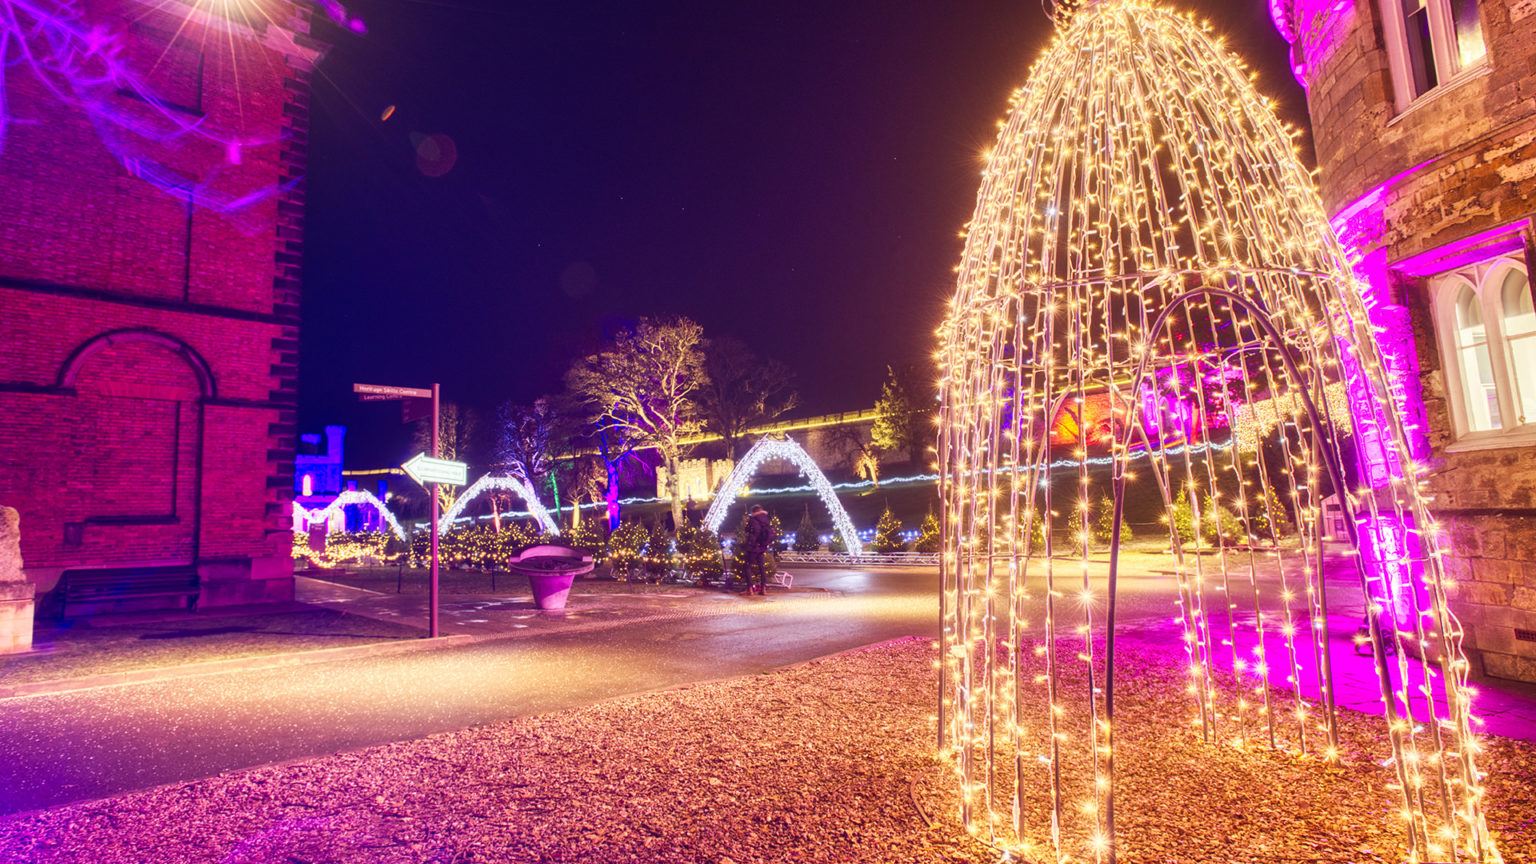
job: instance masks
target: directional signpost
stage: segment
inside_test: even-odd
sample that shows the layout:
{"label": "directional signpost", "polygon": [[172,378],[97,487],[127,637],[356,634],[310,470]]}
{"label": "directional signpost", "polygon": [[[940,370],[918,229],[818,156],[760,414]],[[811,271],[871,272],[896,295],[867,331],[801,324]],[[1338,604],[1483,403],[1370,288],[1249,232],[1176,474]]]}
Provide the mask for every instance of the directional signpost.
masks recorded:
{"label": "directional signpost", "polygon": [[431,457],[422,452],[401,466],[417,482],[428,487],[431,501],[430,532],[429,638],[436,638],[439,634],[439,484],[464,485],[467,481],[467,466],[463,463],[440,459],[439,428],[440,385],[434,383],[430,389],[355,383],[353,389],[361,401],[385,401],[404,400],[404,422],[411,422],[414,416],[425,420],[424,412],[413,411],[412,405],[421,405],[417,400],[430,400]]}
{"label": "directional signpost", "polygon": [[420,453],[406,461],[401,467],[412,479],[424,486],[431,484],[467,485],[467,463],[427,457],[425,453]]}

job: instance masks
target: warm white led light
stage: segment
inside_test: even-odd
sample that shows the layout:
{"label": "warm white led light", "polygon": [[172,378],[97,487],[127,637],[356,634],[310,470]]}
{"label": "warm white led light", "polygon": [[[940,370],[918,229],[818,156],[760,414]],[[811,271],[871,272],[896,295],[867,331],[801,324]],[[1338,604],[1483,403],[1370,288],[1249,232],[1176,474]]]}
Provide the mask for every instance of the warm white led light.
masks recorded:
{"label": "warm white led light", "polygon": [[[1339,752],[1319,550],[1331,522],[1356,538],[1362,586],[1376,609],[1369,639],[1381,657],[1387,640],[1432,648],[1380,663],[1382,697],[1412,856],[1424,859],[1430,837],[1447,828],[1470,861],[1496,858],[1482,814],[1460,628],[1446,606],[1445,575],[1418,478],[1364,291],[1329,224],[1310,174],[1297,158],[1294,132],[1280,123],[1244,68],[1205,27],[1144,0],[1056,3],[1058,33],[1017,92],[986,161],[940,346],[939,484],[943,502],[941,746],[953,754],[965,825],[1003,846],[1030,840],[1020,799],[1038,789],[1050,796],[1049,833],[1060,861],[1113,855],[1114,750],[1103,670],[1113,638],[1106,591],[1089,569],[1091,506],[1139,458],[1137,495],[1160,497],[1171,545],[1189,679],[1191,727],[1210,743],[1286,747],[1335,759]],[[1021,732],[1032,724],[1044,734],[1050,772],[1026,783]],[[1280,573],[1280,608],[1259,605],[1259,568]],[[1030,579],[1044,582],[1045,607],[1021,602]],[[1290,523],[1305,542],[1260,547]],[[1347,486],[1344,454],[1358,454],[1360,486]],[[1090,681],[1088,688],[1058,686],[1069,665]],[[1036,722],[1023,701],[1039,696],[1047,723]],[[1322,497],[1338,491],[1336,511]]]}

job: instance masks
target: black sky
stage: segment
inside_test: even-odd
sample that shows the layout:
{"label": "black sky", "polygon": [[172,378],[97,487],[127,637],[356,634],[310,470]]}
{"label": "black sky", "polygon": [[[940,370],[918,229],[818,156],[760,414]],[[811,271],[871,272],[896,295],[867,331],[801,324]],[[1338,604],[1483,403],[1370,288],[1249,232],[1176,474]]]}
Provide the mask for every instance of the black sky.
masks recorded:
{"label": "black sky", "polygon": [[[733,335],[795,369],[806,415],[871,406],[888,365],[926,367],[961,246],[957,234],[973,208],[982,151],[1051,30],[1036,0],[858,0],[704,3],[477,0],[348,2],[369,27],[362,36],[316,27],[334,45],[316,76],[312,108],[300,413],[305,431],[338,422],[349,426],[348,467],[391,464],[410,442],[395,409],[352,402],[353,381],[421,386],[440,380],[445,397],[484,407],[556,391],[563,368],[616,324],[639,315],[689,315],[711,335]],[[1305,128],[1304,95],[1291,77],[1263,0],[1183,0],[1174,4],[1199,9],[1258,73],[1260,89],[1280,101],[1285,118]],[[440,178],[420,171],[415,142],[435,134],[453,139],[458,161]]]}

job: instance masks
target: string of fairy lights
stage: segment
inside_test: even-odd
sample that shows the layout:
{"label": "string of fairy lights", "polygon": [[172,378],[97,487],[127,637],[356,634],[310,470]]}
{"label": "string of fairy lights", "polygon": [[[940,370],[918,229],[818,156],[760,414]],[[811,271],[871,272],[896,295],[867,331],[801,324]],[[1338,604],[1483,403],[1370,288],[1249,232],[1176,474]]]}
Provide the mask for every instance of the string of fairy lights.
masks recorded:
{"label": "string of fairy lights", "polygon": [[729,509],[735,503],[739,492],[756,473],[764,461],[771,459],[782,459],[794,465],[810,480],[813,487],[833,517],[835,531],[843,540],[850,555],[862,554],[862,543],[832,485],[812,458],[793,439],[765,436],[753,445],[722,483],[702,522],[709,531],[718,533]]}
{"label": "string of fairy lights", "polygon": [[528,513],[539,523],[548,535],[557,537],[560,533],[559,527],[542,504],[532,487],[523,477],[485,475],[463,491],[455,500],[454,504],[438,519],[439,530],[445,532],[450,529],[470,502],[484,494],[504,491],[514,493],[528,509]]}
{"label": "string of fairy lights", "polygon": [[[1077,563],[1052,546],[1054,528],[1084,523],[1093,490],[1086,423],[1070,445],[1051,438],[1057,412],[1107,392],[1113,411],[1110,480],[1117,522],[1130,485],[1160,497],[1167,511],[1188,675],[1189,725],[1208,743],[1271,747],[1333,759],[1342,758],[1326,629],[1329,608],[1323,546],[1330,496],[1340,504],[1356,553],[1348,559],[1370,603],[1367,616],[1410,860],[1500,861],[1486,826],[1461,629],[1447,607],[1439,529],[1426,508],[1405,425],[1375,333],[1371,299],[1353,277],[1354,261],[1334,236],[1294,140],[1241,63],[1206,26],[1142,0],[1056,4],[1057,34],[1013,97],[984,170],[940,344],[939,485],[943,508],[940,740],[959,781],[959,817],[971,831],[1004,848],[1027,850],[1044,835],[1057,860],[1115,860],[1115,623],[1108,619],[1119,553],[1112,547],[1108,582],[1092,576],[1085,530],[1070,539]],[[1233,548],[1199,530],[1181,542],[1176,515],[1186,505],[1196,526],[1232,519],[1250,537],[1259,525],[1294,524],[1300,542]],[[1225,447],[1173,446],[1172,428],[1226,429]],[[1035,794],[1047,796],[1048,823],[1025,824]],[[1366,467],[1353,483],[1343,461],[1352,454]]]}

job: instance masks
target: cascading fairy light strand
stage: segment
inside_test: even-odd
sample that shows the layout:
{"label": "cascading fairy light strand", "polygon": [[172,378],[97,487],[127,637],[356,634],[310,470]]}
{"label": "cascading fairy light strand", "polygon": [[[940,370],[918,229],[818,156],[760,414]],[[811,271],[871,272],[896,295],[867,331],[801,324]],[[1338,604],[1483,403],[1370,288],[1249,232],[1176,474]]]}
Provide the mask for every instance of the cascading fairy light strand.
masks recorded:
{"label": "cascading fairy light strand", "polygon": [[456,497],[453,505],[440,516],[438,524],[440,532],[447,532],[459,518],[468,505],[483,494],[503,491],[515,493],[527,506],[530,513],[546,533],[557,536],[561,533],[559,528],[528,481],[521,477],[484,475]]}
{"label": "cascading fairy light strand", "polygon": [[752,447],[722,483],[705,515],[703,523],[711,532],[718,533],[729,509],[736,501],[740,491],[755,474],[764,461],[771,459],[782,459],[796,466],[804,476],[811,480],[814,489],[833,516],[835,529],[844,541],[848,552],[853,555],[863,554],[862,544],[845,509],[841,504],[831,483],[809,455],[790,438],[763,437]]}
{"label": "cascading fairy light strand", "polygon": [[[1089,517],[1108,489],[1117,519],[1133,483],[1139,500],[1162,500],[1188,665],[1192,733],[1212,743],[1279,746],[1333,760],[1340,756],[1328,635],[1328,576],[1341,560],[1324,549],[1325,498],[1338,504],[1355,547],[1353,569],[1368,600],[1390,748],[1410,859],[1498,861],[1482,815],[1484,797],[1458,625],[1446,606],[1445,566],[1388,372],[1364,297],[1296,149],[1295,132],[1280,123],[1244,68],[1205,27],[1144,0],[1055,5],[1058,32],[1011,101],[984,169],[940,343],[941,637],[940,740],[955,766],[961,821],[989,841],[1024,851],[1045,833],[1057,859],[1115,858],[1115,742],[1135,739],[1114,727],[1113,597],[1090,560]],[[1045,796],[1050,825],[1029,824],[1036,794]],[[1108,420],[1090,422],[1089,403],[1106,398]],[[1369,470],[1347,472],[1344,462],[1358,456]]]}

